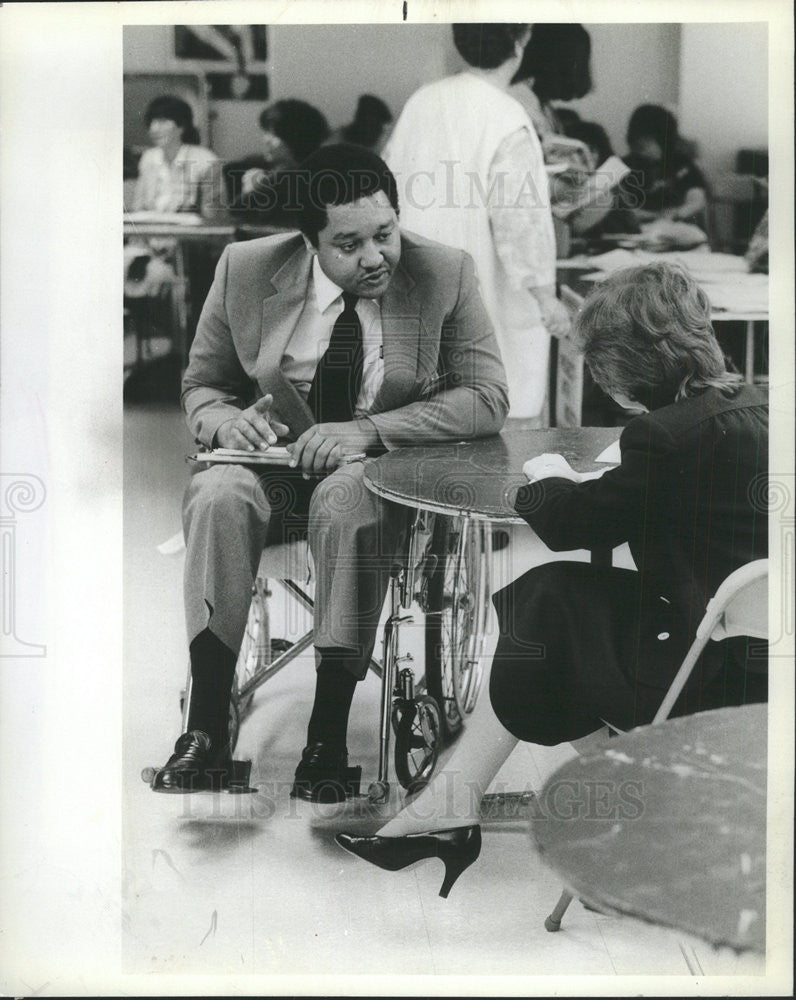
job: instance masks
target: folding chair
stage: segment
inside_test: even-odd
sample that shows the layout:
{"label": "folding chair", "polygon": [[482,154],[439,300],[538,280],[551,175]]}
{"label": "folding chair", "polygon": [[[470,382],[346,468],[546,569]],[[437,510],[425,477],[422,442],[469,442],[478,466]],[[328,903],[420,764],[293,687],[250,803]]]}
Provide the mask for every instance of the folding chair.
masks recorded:
{"label": "folding chair", "polygon": [[[694,640],[650,725],[657,725],[666,721],[709,640],[718,641],[735,636],[747,636],[760,639],[768,639],[768,559],[761,559],[749,563],[732,572],[722,583],[708,604]],[[545,928],[551,932],[558,931],[565,913],[574,896],[565,890],[553,910],[545,919]],[[617,732],[622,732],[611,726]]]}

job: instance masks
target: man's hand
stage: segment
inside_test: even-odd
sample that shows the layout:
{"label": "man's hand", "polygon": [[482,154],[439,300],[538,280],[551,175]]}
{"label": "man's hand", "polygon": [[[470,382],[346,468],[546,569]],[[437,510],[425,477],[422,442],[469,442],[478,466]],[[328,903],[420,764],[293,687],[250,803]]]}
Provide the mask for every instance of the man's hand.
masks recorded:
{"label": "man's hand", "polygon": [[531,483],[548,478],[564,478],[576,483],[581,483],[581,476],[568,463],[564,457],[558,454],[542,454],[524,463],[523,472]]}
{"label": "man's hand", "polygon": [[542,322],[549,334],[558,337],[565,337],[569,332],[571,324],[568,310],[556,296],[552,289],[536,289],[532,291],[539,305]]}
{"label": "man's hand", "polygon": [[270,415],[270,408],[273,402],[273,395],[267,394],[237,416],[221,425],[216,432],[216,445],[223,448],[242,449],[252,451],[265,450],[271,445],[276,443],[278,436],[283,436],[289,433],[288,427]]}
{"label": "man's hand", "polygon": [[365,452],[378,443],[378,433],[369,420],[354,420],[349,422],[330,422],[313,425],[298,438],[296,442],[286,445],[292,457],[291,467],[301,467],[305,474],[329,472],[338,467],[344,457]]}

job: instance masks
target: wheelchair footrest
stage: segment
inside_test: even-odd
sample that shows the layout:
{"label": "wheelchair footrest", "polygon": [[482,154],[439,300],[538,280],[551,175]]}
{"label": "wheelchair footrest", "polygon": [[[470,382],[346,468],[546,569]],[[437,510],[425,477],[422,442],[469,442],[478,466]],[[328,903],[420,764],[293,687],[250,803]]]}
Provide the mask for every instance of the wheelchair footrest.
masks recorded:
{"label": "wheelchair footrest", "polygon": [[257,788],[250,785],[251,769],[253,763],[249,760],[232,760],[232,773],[229,777],[226,786],[226,790],[235,794],[248,794],[257,792]]}
{"label": "wheelchair footrest", "polygon": [[198,780],[188,783],[187,787],[172,787],[158,788],[154,787],[155,776],[163,769],[152,767],[145,767],[141,773],[141,778],[157,792],[176,792],[187,793],[208,791],[215,792],[228,792],[234,794],[247,794],[256,792],[257,788],[250,785],[252,761],[248,760],[233,760],[231,769],[209,773],[200,778],[198,772],[194,772]]}
{"label": "wheelchair footrest", "polygon": [[300,798],[306,801],[325,803],[343,802],[346,798],[359,797],[360,791],[362,766],[345,767],[341,772],[312,778],[296,780],[290,794],[291,798]]}

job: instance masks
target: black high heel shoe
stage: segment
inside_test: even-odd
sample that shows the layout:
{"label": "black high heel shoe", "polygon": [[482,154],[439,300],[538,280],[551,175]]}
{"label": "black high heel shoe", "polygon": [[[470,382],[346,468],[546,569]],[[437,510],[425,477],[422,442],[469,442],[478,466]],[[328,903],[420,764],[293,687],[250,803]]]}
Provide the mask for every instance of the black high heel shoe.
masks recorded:
{"label": "black high heel shoe", "polygon": [[360,836],[343,833],[336,835],[336,842],[347,851],[385,870],[398,871],[420,861],[436,857],[441,859],[445,866],[445,875],[439,895],[446,899],[457,878],[479,857],[481,846],[481,833],[479,824],[435,832],[412,834],[400,837]]}

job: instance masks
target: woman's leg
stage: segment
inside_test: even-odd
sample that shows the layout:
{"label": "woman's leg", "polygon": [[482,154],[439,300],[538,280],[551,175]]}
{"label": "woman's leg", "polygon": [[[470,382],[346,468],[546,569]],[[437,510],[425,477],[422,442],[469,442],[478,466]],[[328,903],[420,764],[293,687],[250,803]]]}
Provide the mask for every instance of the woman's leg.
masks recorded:
{"label": "woman's leg", "polygon": [[[377,832],[381,837],[398,837],[420,832],[444,830],[478,824],[480,802],[490,784],[519,741],[499,723],[484,689],[472,714],[467,721],[459,743],[445,768],[437,774],[420,794],[382,828]],[[481,684],[489,684],[489,673],[487,669]]]}

